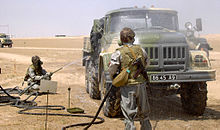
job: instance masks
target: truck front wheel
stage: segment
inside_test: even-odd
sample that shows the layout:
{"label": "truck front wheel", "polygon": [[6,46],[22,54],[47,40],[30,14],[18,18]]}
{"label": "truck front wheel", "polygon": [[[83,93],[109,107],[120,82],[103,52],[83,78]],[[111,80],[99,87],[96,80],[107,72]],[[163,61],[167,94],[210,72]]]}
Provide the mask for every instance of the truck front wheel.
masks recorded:
{"label": "truck front wheel", "polygon": [[203,114],[205,110],[207,98],[207,86],[206,82],[195,82],[193,83],[183,83],[181,86],[181,94],[180,92],[181,98],[182,106],[185,111],[190,114],[199,116]]}
{"label": "truck front wheel", "polygon": [[[121,115],[120,100],[120,88],[115,88],[117,87],[111,86],[113,87],[103,106],[103,112],[105,116],[110,117],[116,117],[117,115]],[[101,99],[103,100],[105,95],[108,89],[109,91],[111,84],[107,84],[106,81],[106,77],[107,77],[105,73],[104,72],[103,70],[101,77],[100,85],[101,89]]]}

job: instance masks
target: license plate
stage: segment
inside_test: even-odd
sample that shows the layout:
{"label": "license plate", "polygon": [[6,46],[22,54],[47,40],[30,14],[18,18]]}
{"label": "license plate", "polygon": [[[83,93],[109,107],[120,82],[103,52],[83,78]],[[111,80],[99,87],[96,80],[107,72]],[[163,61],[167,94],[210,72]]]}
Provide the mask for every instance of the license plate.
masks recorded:
{"label": "license plate", "polygon": [[166,74],[162,75],[158,74],[153,74],[155,75],[151,75],[151,80],[154,81],[163,81],[167,80],[165,81],[170,80],[176,80],[177,78],[178,77],[174,74]]}

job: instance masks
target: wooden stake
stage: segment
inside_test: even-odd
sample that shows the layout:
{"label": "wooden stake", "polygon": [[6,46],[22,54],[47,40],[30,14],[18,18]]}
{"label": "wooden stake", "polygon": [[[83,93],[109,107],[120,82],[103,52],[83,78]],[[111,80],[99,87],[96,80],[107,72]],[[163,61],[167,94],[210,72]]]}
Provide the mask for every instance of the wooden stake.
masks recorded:
{"label": "wooden stake", "polygon": [[48,114],[48,104],[49,98],[48,93],[49,95],[49,90],[47,90],[47,102],[46,109],[46,113],[45,126],[45,130],[47,130],[47,126]]}
{"label": "wooden stake", "polygon": [[14,60],[14,72],[16,75],[16,60]]}
{"label": "wooden stake", "polygon": [[71,88],[69,86],[68,91],[69,91],[68,98],[68,108],[70,108],[70,94]]}

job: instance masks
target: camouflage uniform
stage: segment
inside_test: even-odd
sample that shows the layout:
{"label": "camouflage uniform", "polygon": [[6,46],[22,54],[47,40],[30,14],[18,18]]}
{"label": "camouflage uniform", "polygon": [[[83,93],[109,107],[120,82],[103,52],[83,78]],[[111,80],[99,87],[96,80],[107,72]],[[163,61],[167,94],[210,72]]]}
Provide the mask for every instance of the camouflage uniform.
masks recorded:
{"label": "camouflage uniform", "polygon": [[24,80],[27,81],[28,85],[27,87],[31,86],[32,87],[28,90],[29,92],[36,91],[38,90],[40,85],[40,81],[41,79],[50,80],[51,78],[52,77],[46,75],[51,75],[45,71],[47,70],[45,70],[40,66],[44,63],[42,62],[41,62],[39,57],[37,56],[33,56],[32,59],[33,64],[31,64],[27,70],[26,75]]}
{"label": "camouflage uniform", "polygon": [[[128,130],[135,130],[136,128],[134,125],[134,119],[137,118],[140,120],[141,128],[141,130],[152,130],[151,125],[149,119],[150,108],[149,106],[146,88],[145,80],[141,74],[140,74],[137,79],[133,79],[132,76],[129,76],[128,84],[125,86],[120,87],[121,95],[121,107],[123,114],[125,118],[125,129]],[[129,62],[132,58],[129,59],[128,57],[132,57],[132,56],[127,49],[127,47],[122,47],[122,48],[117,49],[116,52],[113,53],[111,57],[111,62],[109,67],[109,71],[110,75],[112,78],[119,73],[121,68],[127,66],[128,66]],[[147,55],[145,51],[145,50],[138,46],[134,45],[133,46],[130,42],[125,44],[129,47],[134,49],[135,54],[142,57],[142,61],[143,65],[147,65],[148,61],[147,60]],[[130,75],[132,75],[136,72],[137,68],[133,67],[130,67],[131,72]],[[125,53],[122,51],[125,50]],[[126,58],[127,55],[127,60]]]}

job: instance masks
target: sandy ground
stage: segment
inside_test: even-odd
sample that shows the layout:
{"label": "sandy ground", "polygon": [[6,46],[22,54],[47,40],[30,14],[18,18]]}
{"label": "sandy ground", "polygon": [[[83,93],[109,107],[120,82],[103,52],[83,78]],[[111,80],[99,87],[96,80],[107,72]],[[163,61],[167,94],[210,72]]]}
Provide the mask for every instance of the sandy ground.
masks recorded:
{"label": "sandy ground", "polygon": [[[58,94],[54,95],[49,95],[49,105],[62,105],[66,107],[68,106],[68,93],[67,88],[71,86],[71,107],[80,107],[84,109],[86,114],[94,115],[100,103],[100,100],[91,100],[85,90],[84,75],[84,68],[81,64],[83,41],[83,37],[73,37],[71,38],[59,38],[17,39],[13,39],[15,44],[14,44],[13,48],[0,48],[0,67],[3,71],[0,75],[0,85],[5,88],[9,88],[17,86],[21,87],[21,84],[27,68],[31,62],[31,57],[34,55],[39,55],[44,62],[43,67],[50,72],[55,70],[67,63],[74,61],[78,62],[70,67],[68,67],[53,75],[53,80],[58,82]],[[151,100],[151,113],[150,117],[153,128],[157,130],[173,129],[176,130],[181,129],[185,130],[204,129],[214,129],[212,130],[220,129],[220,94],[219,96],[220,88],[220,48],[219,44],[220,39],[220,35],[208,35],[207,37],[214,50],[210,54],[211,62],[214,69],[216,69],[216,81],[208,82],[208,105],[203,116],[197,117],[191,116],[185,113],[182,109],[180,100],[178,96],[170,96]],[[17,114],[18,108],[7,106],[2,106],[0,109],[0,129],[44,129],[45,121],[45,116],[39,116],[23,115]],[[49,129],[60,129],[64,126],[76,123],[91,121],[87,118],[63,117],[58,117],[48,116],[48,125]],[[112,130],[120,130],[124,128],[123,119],[119,118],[107,118],[101,112],[100,116],[104,118],[105,122],[102,124],[92,126],[91,130],[101,129]],[[41,96],[36,100],[39,105],[46,105],[46,96]],[[65,111],[50,111],[50,113],[68,113]],[[140,126],[138,122],[134,122],[139,130]],[[76,129],[82,129],[82,127],[77,127]],[[45,110],[40,111],[45,113]],[[21,97],[25,99],[25,96]]]}

